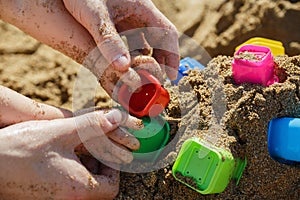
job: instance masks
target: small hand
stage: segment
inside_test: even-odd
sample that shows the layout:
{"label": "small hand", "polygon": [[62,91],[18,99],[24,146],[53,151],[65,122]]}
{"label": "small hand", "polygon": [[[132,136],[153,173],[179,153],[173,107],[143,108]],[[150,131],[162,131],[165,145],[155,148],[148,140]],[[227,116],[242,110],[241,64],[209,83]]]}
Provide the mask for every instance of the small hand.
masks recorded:
{"label": "small hand", "polygon": [[105,160],[118,163],[127,163],[132,161],[132,153],[125,148],[134,149],[139,148],[139,143],[133,136],[123,137],[124,132],[119,132],[118,128],[120,125],[135,128],[140,128],[141,121],[135,118],[126,115],[117,110],[110,111],[98,111],[81,115],[76,117],[43,121],[29,121],[9,126],[0,130],[0,196],[6,199],[113,199],[118,192],[119,184],[119,172],[102,165],[96,170],[98,175],[90,173],[81,163],[73,149],[82,143],[86,145],[87,149],[92,151],[93,156]]}

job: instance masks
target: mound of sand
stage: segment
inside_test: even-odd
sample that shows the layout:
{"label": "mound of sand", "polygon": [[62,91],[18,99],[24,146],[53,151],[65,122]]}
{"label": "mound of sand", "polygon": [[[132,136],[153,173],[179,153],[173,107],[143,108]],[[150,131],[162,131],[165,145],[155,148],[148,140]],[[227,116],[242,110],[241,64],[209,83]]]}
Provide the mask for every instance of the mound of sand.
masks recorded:
{"label": "mound of sand", "polygon": [[[174,0],[167,2],[163,0],[152,0],[159,8],[177,27],[180,32],[191,37],[209,52],[211,57],[215,57],[208,65],[206,70],[199,72],[192,72],[188,77],[181,81],[179,87],[167,87],[173,99],[167,109],[167,119],[171,122],[173,138],[178,131],[182,135],[173,150],[168,154],[166,158],[174,158],[178,152],[183,141],[188,138],[196,135],[208,140],[212,138],[214,143],[229,150],[236,156],[247,156],[248,164],[239,185],[230,184],[224,192],[220,194],[204,196],[188,188],[174,179],[171,174],[171,164],[163,169],[151,173],[139,174],[121,173],[121,180],[120,193],[116,199],[183,199],[187,200],[198,199],[300,199],[300,172],[298,168],[277,163],[269,157],[267,149],[267,122],[274,117],[300,115],[300,95],[299,91],[300,57],[295,55],[300,55],[300,3],[293,3],[283,0],[276,1],[266,0],[209,0]],[[72,109],[72,99],[74,82],[80,66],[66,57],[26,35],[14,27],[0,21],[0,83],[36,100],[54,105]],[[266,87],[251,84],[235,85],[232,78],[231,66],[232,56],[235,47],[246,40],[256,36],[261,36],[282,41],[286,49],[287,56],[277,57],[278,73],[281,78],[281,83]],[[99,89],[94,100],[98,106],[105,107],[111,105],[110,100],[103,90]],[[182,43],[181,50],[183,57],[192,54],[197,58],[197,52],[191,52],[189,46],[183,44],[183,36],[179,39]]]}
{"label": "mound of sand", "polygon": [[219,55],[232,55],[234,48],[251,37],[265,37],[277,40],[282,41],[286,49],[287,55],[298,55],[300,51],[300,21],[298,20],[300,17],[300,3],[291,3],[286,0],[273,1],[269,0],[216,0],[203,0],[199,1],[195,0],[174,0],[172,4],[161,0],[152,0],[161,10],[176,26],[179,32],[185,34],[194,39],[209,52],[212,57]]}

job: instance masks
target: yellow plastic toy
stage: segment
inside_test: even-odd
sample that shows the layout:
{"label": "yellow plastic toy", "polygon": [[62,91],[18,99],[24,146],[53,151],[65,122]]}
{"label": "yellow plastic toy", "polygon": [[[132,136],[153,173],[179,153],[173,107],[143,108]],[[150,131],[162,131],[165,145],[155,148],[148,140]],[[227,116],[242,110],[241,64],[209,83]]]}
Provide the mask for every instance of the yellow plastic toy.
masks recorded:
{"label": "yellow plastic toy", "polygon": [[273,55],[276,56],[281,55],[285,55],[285,50],[283,46],[282,42],[270,39],[259,37],[255,37],[248,40],[242,44],[237,47],[236,47],[235,51],[236,51],[242,46],[248,44],[263,46],[267,47],[271,49]]}

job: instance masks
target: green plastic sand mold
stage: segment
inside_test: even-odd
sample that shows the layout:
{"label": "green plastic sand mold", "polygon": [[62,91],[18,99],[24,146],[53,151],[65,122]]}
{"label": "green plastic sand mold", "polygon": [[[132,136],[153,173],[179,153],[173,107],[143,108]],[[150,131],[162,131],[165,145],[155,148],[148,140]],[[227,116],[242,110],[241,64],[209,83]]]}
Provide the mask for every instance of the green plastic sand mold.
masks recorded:
{"label": "green plastic sand mold", "polygon": [[170,129],[168,122],[165,121],[164,118],[159,115],[160,116],[152,117],[143,117],[142,119],[144,126],[144,128],[140,130],[135,130],[129,129],[129,132],[133,134],[139,141],[140,143],[140,148],[137,150],[132,152],[135,159],[147,161],[152,162],[156,160],[167,143],[169,139],[169,135]]}
{"label": "green plastic sand mold", "polygon": [[204,141],[197,138],[192,138],[185,141],[174,164],[172,169],[172,173],[176,180],[181,182],[196,191],[202,194],[207,194],[220,193],[224,191],[231,179],[235,180],[237,185],[238,184],[247,163],[246,159],[243,160],[239,158],[235,160],[231,153],[225,150],[211,145]]}

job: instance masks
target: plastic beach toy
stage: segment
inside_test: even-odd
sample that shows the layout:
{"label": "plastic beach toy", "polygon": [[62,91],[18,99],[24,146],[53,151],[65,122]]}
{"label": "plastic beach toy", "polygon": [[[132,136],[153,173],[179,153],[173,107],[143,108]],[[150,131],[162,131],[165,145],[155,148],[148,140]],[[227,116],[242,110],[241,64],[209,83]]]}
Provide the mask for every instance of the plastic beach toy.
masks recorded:
{"label": "plastic beach toy", "polygon": [[293,164],[300,163],[300,118],[291,118],[286,117],[282,118],[276,118],[272,119],[269,123],[268,132],[268,148],[270,156],[274,159],[282,163],[289,164]]}
{"label": "plastic beach toy", "polygon": [[237,185],[246,166],[247,162],[246,160],[236,159],[233,158],[232,154],[223,149],[218,148],[207,143],[197,138],[192,138],[185,141],[174,164],[172,169],[172,173],[176,180],[181,182],[191,188],[202,194],[208,194],[219,193],[225,190],[230,180],[234,179]]}
{"label": "plastic beach toy", "polygon": [[148,161],[155,161],[161,152],[164,146],[167,144],[169,137],[170,128],[168,122],[167,122],[159,115],[160,116],[152,117],[143,117],[142,119],[145,127],[143,129],[139,130],[135,130],[129,129],[129,133],[130,132],[139,140],[140,144],[140,148],[132,153],[135,159],[143,160]]}
{"label": "plastic beach toy", "polygon": [[178,83],[183,77],[188,75],[188,71],[194,69],[202,69],[206,68],[196,60],[192,58],[188,57],[184,58],[185,59],[180,60],[180,63],[178,71],[177,79],[173,81],[171,81],[172,84],[177,85]]}
{"label": "plastic beach toy", "polygon": [[270,48],[271,51],[274,56],[283,55],[285,54],[285,50],[283,46],[282,42],[265,38],[259,37],[255,37],[248,40],[242,44],[235,48],[237,49],[235,49],[237,52],[240,47],[245,45],[248,44],[263,46]]}
{"label": "plastic beach toy", "polygon": [[261,46],[251,45],[244,45],[236,52],[233,61],[232,66],[233,78],[237,84],[247,83],[260,84],[264,86],[268,86],[279,81],[278,77],[274,74],[274,63],[272,54],[269,48]]}
{"label": "plastic beach toy", "polygon": [[163,88],[158,80],[151,74],[144,70],[137,70],[137,72],[140,76],[142,81],[142,86],[134,92],[131,92],[126,84],[123,84],[120,88],[118,95],[118,100],[121,105],[132,114],[138,117],[149,116],[156,116],[163,112],[164,108],[165,108],[170,100],[169,94],[166,89]]}

